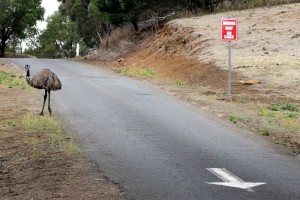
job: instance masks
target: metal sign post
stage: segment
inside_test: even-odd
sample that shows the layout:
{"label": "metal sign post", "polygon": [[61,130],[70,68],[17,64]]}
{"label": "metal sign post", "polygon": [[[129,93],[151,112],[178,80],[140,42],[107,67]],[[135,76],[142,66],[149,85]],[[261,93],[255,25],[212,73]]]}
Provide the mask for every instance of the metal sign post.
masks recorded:
{"label": "metal sign post", "polygon": [[237,33],[238,29],[237,28],[237,23],[238,25],[237,19],[228,19],[222,18],[221,23],[221,39],[224,41],[228,41],[228,100],[231,101],[232,99],[232,91],[231,84],[232,80],[231,76],[232,72],[231,65],[231,41],[237,40]]}
{"label": "metal sign post", "polygon": [[228,41],[228,100],[231,101],[232,99],[232,94],[231,96],[232,92],[231,85],[232,80],[231,75],[232,74],[231,70],[232,72],[231,67],[231,41]]}

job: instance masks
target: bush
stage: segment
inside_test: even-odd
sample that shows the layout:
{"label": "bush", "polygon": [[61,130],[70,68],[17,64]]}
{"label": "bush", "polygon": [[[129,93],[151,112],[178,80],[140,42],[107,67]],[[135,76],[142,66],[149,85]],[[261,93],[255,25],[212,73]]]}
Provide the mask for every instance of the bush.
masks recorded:
{"label": "bush", "polygon": [[269,136],[270,135],[270,131],[268,127],[262,127],[264,128],[260,128],[258,131],[261,135],[265,136]]}
{"label": "bush", "polygon": [[291,103],[289,103],[282,105],[281,109],[282,108],[283,110],[287,110],[297,112],[300,110],[296,107],[298,106],[295,106],[295,105]]}

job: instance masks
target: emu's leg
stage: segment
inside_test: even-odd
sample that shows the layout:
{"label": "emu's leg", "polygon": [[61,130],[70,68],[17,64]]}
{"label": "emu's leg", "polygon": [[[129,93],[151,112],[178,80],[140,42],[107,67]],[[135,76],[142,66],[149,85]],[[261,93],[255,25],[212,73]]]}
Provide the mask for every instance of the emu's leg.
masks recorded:
{"label": "emu's leg", "polygon": [[48,101],[48,110],[51,116],[52,112],[50,105],[50,89],[49,91],[48,94],[49,92]]}
{"label": "emu's leg", "polygon": [[43,115],[44,108],[46,99],[47,99],[47,90],[45,88],[45,93],[44,98],[43,107],[41,112],[40,115]]}

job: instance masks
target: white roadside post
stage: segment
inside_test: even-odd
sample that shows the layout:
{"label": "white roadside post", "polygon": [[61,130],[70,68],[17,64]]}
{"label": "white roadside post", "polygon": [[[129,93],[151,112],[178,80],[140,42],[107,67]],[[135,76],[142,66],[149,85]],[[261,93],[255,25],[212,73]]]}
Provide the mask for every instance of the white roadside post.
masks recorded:
{"label": "white roadside post", "polygon": [[231,41],[233,41],[237,40],[238,27],[238,23],[237,19],[230,19],[222,18],[221,21],[221,39],[228,42],[228,100],[231,101],[232,99],[232,94],[231,84],[232,80],[231,76],[232,72],[231,65]]}
{"label": "white roadside post", "polygon": [[79,55],[79,50],[80,46],[79,48],[79,43],[77,43],[76,52],[76,57],[80,56]]}

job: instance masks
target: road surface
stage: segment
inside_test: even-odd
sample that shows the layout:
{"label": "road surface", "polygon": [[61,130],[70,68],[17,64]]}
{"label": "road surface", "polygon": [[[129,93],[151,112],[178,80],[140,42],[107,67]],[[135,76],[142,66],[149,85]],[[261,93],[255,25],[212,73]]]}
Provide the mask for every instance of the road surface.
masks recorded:
{"label": "road surface", "polygon": [[178,100],[174,97],[167,95],[145,83],[116,75],[112,73],[86,65],[65,60],[29,59],[11,59],[23,68],[27,64],[31,65],[32,75],[43,68],[48,67],[60,77],[63,86],[61,91],[51,93],[54,104],[51,109],[54,115],[59,114],[65,117],[69,128],[73,130],[80,145],[91,158],[108,177],[118,183],[124,190],[128,199],[155,200],[161,199],[166,200],[182,199],[191,200],[246,200],[250,199],[291,200],[300,199],[300,163],[299,158],[294,157],[284,150],[276,148],[252,134],[216,121],[187,103]]}

